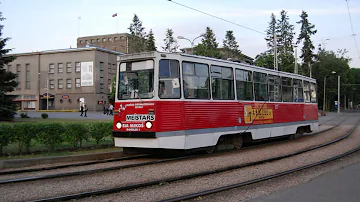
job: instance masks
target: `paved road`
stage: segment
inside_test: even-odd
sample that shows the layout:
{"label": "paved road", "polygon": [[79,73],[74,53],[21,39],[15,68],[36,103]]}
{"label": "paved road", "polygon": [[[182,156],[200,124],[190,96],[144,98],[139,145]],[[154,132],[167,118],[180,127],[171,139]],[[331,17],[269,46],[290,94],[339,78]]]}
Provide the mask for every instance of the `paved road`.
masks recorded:
{"label": "paved road", "polygon": [[321,201],[325,202],[352,201],[360,201],[360,196],[359,192],[360,188],[360,163],[356,163],[341,169],[337,170],[318,177],[306,183],[300,185],[276,192],[272,194],[254,199],[253,202],[262,201],[270,202],[281,201],[302,202],[305,201],[310,202],[315,201],[313,202]]}
{"label": "paved road", "polygon": [[[58,118],[77,119],[85,119],[85,117],[81,117],[80,114],[80,112],[46,112],[49,116],[48,118]],[[88,117],[86,118],[91,119],[109,120],[113,120],[113,116],[105,115],[107,116],[102,115],[102,112],[88,112],[87,115]],[[28,115],[28,116],[32,117],[41,118],[41,114],[45,112],[40,112],[31,111],[27,113]],[[21,117],[18,115],[22,112],[19,112],[17,116],[16,114],[16,117]]]}

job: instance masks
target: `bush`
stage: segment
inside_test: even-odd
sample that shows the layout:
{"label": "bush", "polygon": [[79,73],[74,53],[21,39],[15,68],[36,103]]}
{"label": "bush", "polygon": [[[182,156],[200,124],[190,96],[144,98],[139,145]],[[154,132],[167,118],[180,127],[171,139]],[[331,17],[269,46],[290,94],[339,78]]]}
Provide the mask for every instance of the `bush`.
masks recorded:
{"label": "bush", "polygon": [[20,117],[23,118],[30,118],[27,114],[27,112],[23,113],[20,113]]}
{"label": "bush", "polygon": [[82,147],[82,141],[84,140],[88,140],[89,136],[89,132],[87,124],[81,123],[67,123],[69,124],[65,124],[65,130],[64,137],[66,141],[76,147],[79,145],[79,147]]}
{"label": "bush", "polygon": [[43,119],[47,119],[48,118],[48,114],[46,113],[42,113],[41,116]]}
{"label": "bush", "polygon": [[13,135],[15,140],[17,140],[18,146],[18,150],[19,154],[22,154],[22,148],[25,147],[27,153],[28,152],[29,152],[32,140],[36,140],[38,134],[42,131],[41,127],[39,127],[37,123],[23,123],[19,124],[14,124],[13,127]]}
{"label": "bush", "polygon": [[0,124],[0,155],[4,154],[3,153],[3,149],[11,143],[14,139],[12,134],[13,128],[13,124]]}
{"label": "bush", "polygon": [[59,123],[38,123],[38,127],[41,128],[41,132],[38,135],[38,140],[48,147],[49,151],[54,151],[54,148],[59,145],[64,141],[64,137],[63,135],[65,131],[64,125]]}
{"label": "bush", "polygon": [[96,141],[97,147],[99,144],[99,143],[104,141],[106,137],[112,134],[112,130],[113,124],[112,122],[108,123],[109,122],[94,122],[96,123],[92,123],[90,127],[90,134],[92,138]]}

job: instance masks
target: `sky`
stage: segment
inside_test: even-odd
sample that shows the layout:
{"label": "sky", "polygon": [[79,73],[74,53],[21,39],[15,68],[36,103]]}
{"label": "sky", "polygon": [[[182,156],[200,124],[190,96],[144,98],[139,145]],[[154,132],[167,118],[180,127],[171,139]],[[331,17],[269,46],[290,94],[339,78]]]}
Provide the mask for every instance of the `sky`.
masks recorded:
{"label": "sky", "polygon": [[[267,50],[266,44],[264,39],[270,16],[273,12],[279,19],[281,10],[285,10],[290,18],[290,23],[295,26],[296,37],[299,33],[300,27],[296,22],[300,20],[299,16],[303,10],[309,14],[308,21],[316,26],[317,34],[312,37],[315,48],[320,44],[328,50],[346,49],[348,57],[352,58],[350,67],[360,68],[360,51],[356,47],[352,33],[357,34],[355,38],[360,50],[360,0],[348,0],[353,28],[351,26],[346,0],[303,0],[299,1],[289,0],[189,0],[175,0],[175,2],[191,7],[252,29],[259,32],[252,31],[247,29],[181,6],[168,0],[133,0],[129,1],[119,0],[0,0],[0,10],[5,18],[2,37],[12,37],[5,47],[13,49],[13,53],[18,53],[76,47],[76,37],[118,33],[128,33],[128,28],[135,13],[140,18],[147,33],[151,28],[154,33],[158,50],[162,50],[166,29],[173,29],[175,37],[182,36],[191,40],[204,33],[207,26],[213,29],[220,47],[228,29],[233,31],[241,51],[250,57],[254,57],[258,54]],[[190,47],[190,42],[186,40],[177,40],[181,48]],[[202,40],[196,39],[195,45]],[[299,46],[298,55],[302,54]],[[117,17],[111,16],[117,12]]]}

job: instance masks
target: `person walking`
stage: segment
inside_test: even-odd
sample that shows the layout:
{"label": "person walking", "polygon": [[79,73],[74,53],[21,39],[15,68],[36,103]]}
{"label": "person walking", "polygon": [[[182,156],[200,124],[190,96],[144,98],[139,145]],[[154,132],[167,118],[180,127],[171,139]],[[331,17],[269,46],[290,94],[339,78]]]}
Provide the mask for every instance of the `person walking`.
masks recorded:
{"label": "person walking", "polygon": [[113,115],[113,105],[111,103],[109,106],[109,115]]}
{"label": "person walking", "polygon": [[87,113],[88,109],[86,105],[84,107],[85,114],[84,117],[87,117]]}
{"label": "person walking", "polygon": [[103,115],[106,115],[106,104],[103,104]]}
{"label": "person walking", "polygon": [[84,110],[84,106],[81,106],[80,108],[80,112],[81,112],[80,116],[83,116]]}

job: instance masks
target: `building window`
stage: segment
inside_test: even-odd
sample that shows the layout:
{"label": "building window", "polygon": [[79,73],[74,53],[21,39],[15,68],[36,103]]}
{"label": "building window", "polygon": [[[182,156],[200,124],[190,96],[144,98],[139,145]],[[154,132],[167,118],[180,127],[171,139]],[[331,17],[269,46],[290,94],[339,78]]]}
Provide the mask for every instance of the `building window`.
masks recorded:
{"label": "building window", "polygon": [[77,69],[74,71],[79,72],[81,71],[81,63],[80,62],[76,62],[75,64],[76,68]]}
{"label": "building window", "polygon": [[30,89],[31,88],[30,83],[30,64],[26,64],[26,89]]}
{"label": "building window", "polygon": [[12,71],[12,66],[11,65],[7,65],[7,71]]}
{"label": "building window", "polygon": [[71,79],[67,79],[67,88],[70,89],[71,89]]}
{"label": "building window", "polygon": [[114,37],[114,40],[117,41],[118,41],[118,37]]}
{"label": "building window", "polygon": [[111,43],[112,39],[113,38],[108,38],[108,42],[109,40]]}
{"label": "building window", "polygon": [[55,68],[54,64],[49,64],[49,73],[54,73],[55,72]]}
{"label": "building window", "polygon": [[111,85],[111,79],[108,79],[108,85]]}
{"label": "building window", "polygon": [[100,78],[104,78],[103,77],[104,63],[102,62],[100,62]]}
{"label": "building window", "polygon": [[102,41],[105,42],[106,40],[106,38],[103,38]]}
{"label": "building window", "polygon": [[95,39],[93,39],[92,38],[91,43],[95,43]]}
{"label": "building window", "polygon": [[120,40],[123,40],[124,38],[124,36],[120,36]]}
{"label": "building window", "polygon": [[54,81],[55,80],[49,80],[49,85],[50,89],[54,89],[55,88]]}
{"label": "building window", "polygon": [[84,41],[82,40],[80,40],[80,44],[84,44]]}
{"label": "building window", "polygon": [[108,65],[108,74],[111,74],[112,72],[112,68],[110,62]]}
{"label": "building window", "polygon": [[23,98],[25,100],[35,100],[35,98],[36,100],[35,95],[24,95]]}
{"label": "building window", "polygon": [[85,43],[88,44],[90,42],[87,40],[85,40]]}
{"label": "building window", "polygon": [[81,86],[81,82],[80,78],[76,78],[75,80],[76,84],[76,88],[82,87]]}
{"label": "building window", "polygon": [[35,109],[35,101],[27,101],[23,102],[24,104],[24,109]]}
{"label": "building window", "polygon": [[58,63],[58,73],[63,73],[63,63]]}
{"label": "building window", "polygon": [[58,89],[62,89],[63,87],[63,79],[58,79]]}
{"label": "building window", "polygon": [[100,39],[97,39],[97,42],[100,42]]}
{"label": "building window", "polygon": [[215,66],[211,66],[211,73],[212,93],[213,99],[220,100],[233,100],[234,98],[234,91],[233,72],[232,68],[226,67]]}
{"label": "building window", "polygon": [[16,66],[16,72],[17,76],[16,81],[18,84],[17,89],[21,89],[21,66],[22,65],[18,64]]}
{"label": "building window", "polygon": [[117,65],[113,64],[112,72],[115,74],[116,74],[116,66]]}
{"label": "building window", "polygon": [[72,64],[70,63],[68,63],[66,64],[67,68],[67,73],[71,73],[72,71]]}

